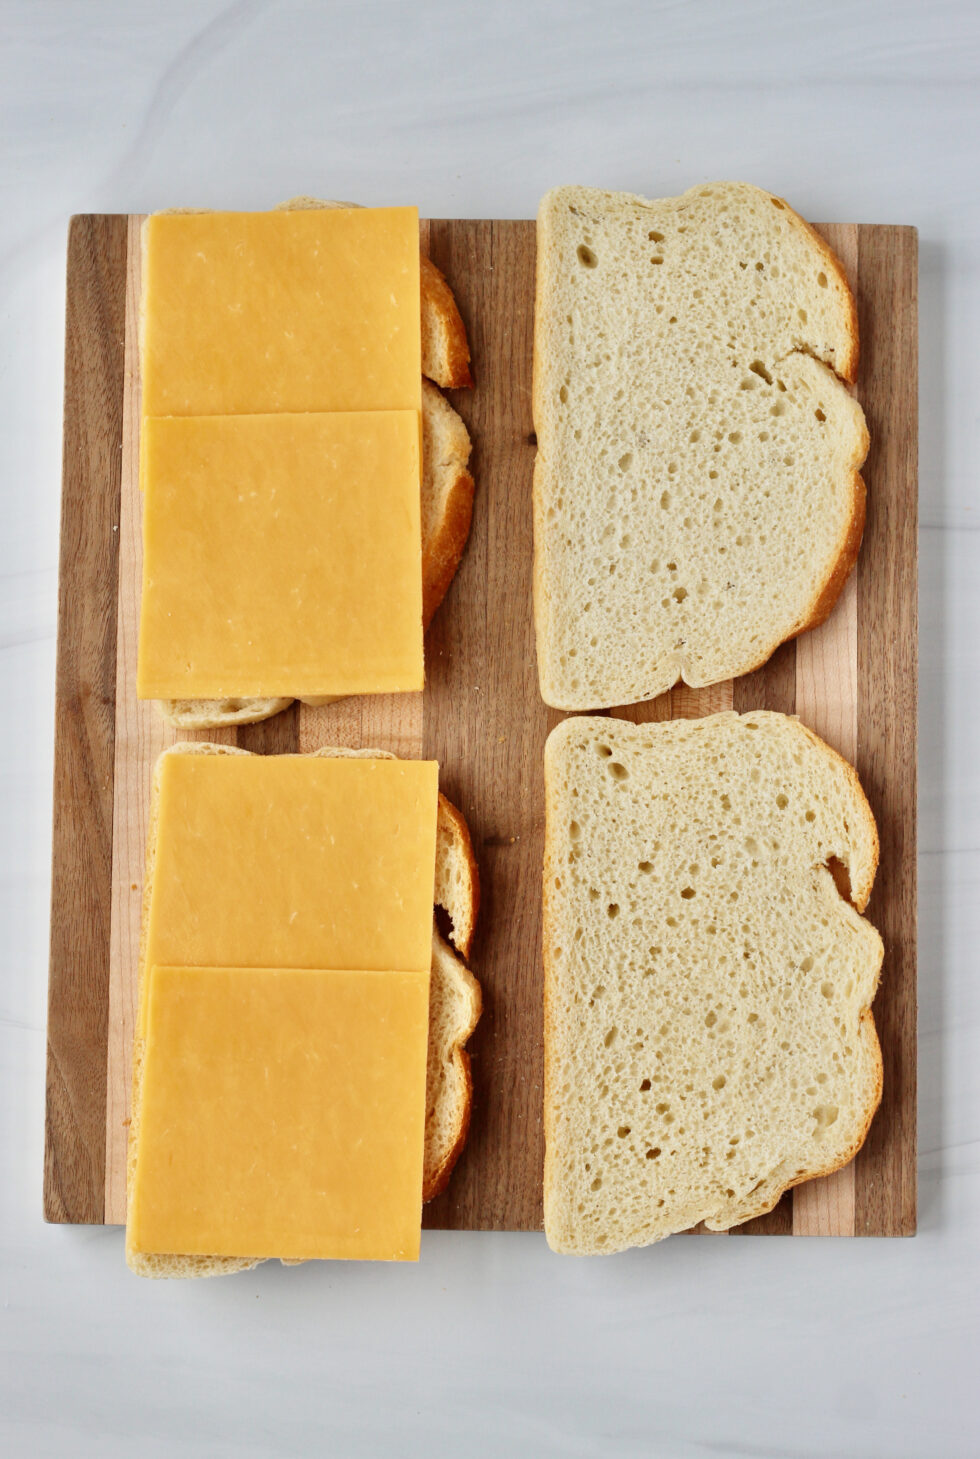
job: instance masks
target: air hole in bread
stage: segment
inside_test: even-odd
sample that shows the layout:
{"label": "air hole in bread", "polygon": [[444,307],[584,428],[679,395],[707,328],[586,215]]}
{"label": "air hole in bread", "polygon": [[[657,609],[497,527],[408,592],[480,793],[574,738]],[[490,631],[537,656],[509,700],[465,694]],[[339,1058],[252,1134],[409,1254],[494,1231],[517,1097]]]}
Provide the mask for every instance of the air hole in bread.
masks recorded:
{"label": "air hole in bread", "polygon": [[826,864],[832,876],[838,891],[842,898],[849,902],[853,902],[849,871],[846,865],[836,857],[831,856]]}
{"label": "air hole in bread", "polygon": [[811,1113],[816,1123],[813,1134],[815,1138],[820,1138],[830,1126],[836,1122],[839,1111],[837,1105],[820,1105]]}
{"label": "air hole in bread", "polygon": [[598,263],[598,259],[594,251],[585,244],[580,244],[576,251],[579,262],[585,267],[591,269],[596,267]]}

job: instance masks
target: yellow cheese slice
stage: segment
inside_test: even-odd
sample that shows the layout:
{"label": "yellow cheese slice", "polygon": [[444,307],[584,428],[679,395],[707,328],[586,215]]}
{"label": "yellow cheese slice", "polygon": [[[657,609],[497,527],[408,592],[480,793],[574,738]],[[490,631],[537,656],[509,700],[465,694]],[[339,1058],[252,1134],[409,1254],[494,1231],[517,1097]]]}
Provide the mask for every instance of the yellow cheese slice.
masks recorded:
{"label": "yellow cheese slice", "polygon": [[421,689],[423,680],[419,430],[414,411],[146,419],[143,423],[144,534],[143,583],[137,682],[138,697],[163,699],[342,695]]}
{"label": "yellow cheese slice", "polygon": [[[341,758],[168,754],[160,762],[153,862],[148,867],[149,895],[142,966],[264,967],[424,971],[430,967],[439,766],[435,762]],[[140,1028],[146,1032],[146,989],[140,997]]]}
{"label": "yellow cheese slice", "polygon": [[135,1174],[128,1213],[128,1245],[135,1252],[218,1256],[418,1260],[420,1236],[428,1005],[428,973],[161,967],[152,968]]}
{"label": "yellow cheese slice", "polygon": [[143,297],[142,408],[145,416],[421,409],[419,219],[415,207],[397,208],[154,215],[145,224]]}

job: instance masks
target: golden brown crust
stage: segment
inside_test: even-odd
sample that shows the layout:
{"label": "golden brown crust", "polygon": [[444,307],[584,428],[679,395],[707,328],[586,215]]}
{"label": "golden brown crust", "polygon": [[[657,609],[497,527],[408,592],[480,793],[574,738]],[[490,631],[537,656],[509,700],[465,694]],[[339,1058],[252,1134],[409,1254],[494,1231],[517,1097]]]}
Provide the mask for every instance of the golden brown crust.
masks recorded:
{"label": "golden brown crust", "polygon": [[425,1175],[422,1193],[422,1204],[429,1203],[443,1192],[448,1185],[453,1170],[466,1143],[470,1126],[473,1091],[470,1056],[463,1047],[454,1050],[453,1059],[459,1077],[465,1085],[465,1096],[462,1115],[454,1143],[437,1166]]}
{"label": "golden brown crust", "polygon": [[[420,285],[423,326],[423,372],[443,388],[470,388],[473,384],[470,362],[470,351],[465,327],[454,296],[443,274],[424,252],[420,254]],[[442,334],[444,359],[440,364],[435,348],[427,348],[427,339],[430,334]]]}
{"label": "golden brown crust", "polygon": [[[471,1120],[473,1088],[470,1057],[465,1048],[465,1044],[474,1031],[482,1013],[482,989],[477,979],[441,938],[434,928],[433,941],[445,956],[453,957],[457,965],[457,975],[467,983],[472,997],[472,1014],[468,1023],[460,1033],[451,1051],[452,1060],[457,1076],[464,1087],[460,1118],[453,1142],[434,1166],[424,1172],[422,1199],[424,1204],[438,1196],[446,1187],[467,1140]],[[461,816],[456,808],[446,802],[456,817]],[[474,879],[474,887],[478,898],[478,880]],[[463,822],[467,843],[469,839],[468,830]]]}
{"label": "golden brown crust", "polygon": [[428,543],[423,559],[423,630],[427,629],[453,581],[467,543],[471,525],[475,484],[469,470],[459,470],[449,491],[445,511],[437,531]]}
{"label": "golden brown crust", "polygon": [[859,360],[859,334],[856,302],[845,271],[835,252],[817,230],[782,198],[769,194],[775,204],[781,208],[793,223],[805,233],[822,258],[828,273],[832,275],[840,286],[848,316],[845,328],[847,339],[847,353],[840,359],[836,359],[833,368],[836,374],[847,383],[853,385],[857,376]]}
{"label": "golden brown crust", "polygon": [[462,939],[461,933],[453,926],[452,943],[464,959],[468,960],[480,906],[480,887],[479,868],[473,849],[469,827],[461,811],[440,792],[439,797],[439,811],[444,820],[451,828],[456,851],[464,860],[467,866],[470,903],[470,935]]}
{"label": "golden brown crust", "polygon": [[838,557],[827,580],[817,596],[807,621],[790,636],[795,637],[823,623],[829,616],[857,561],[864,530],[866,514],[866,489],[862,476],[856,470],[852,477],[852,506],[850,518],[846,525]]}
{"label": "golden brown crust", "polygon": [[856,885],[851,875],[849,900],[859,914],[863,914],[871,894],[880,859],[880,841],[876,822],[865,792],[854,766],[833,747],[797,718],[797,722],[801,729],[820,751],[836,762],[855,795],[867,838],[871,848],[867,873]]}
{"label": "golden brown crust", "polygon": [[[470,438],[464,422],[437,387],[427,380],[423,380],[422,397],[423,425],[423,478],[427,485],[423,498],[423,540],[422,563],[423,593],[423,630],[427,628],[444,597],[458,569],[468,538],[471,525],[475,484],[468,467],[471,450]],[[438,504],[435,512],[426,509],[426,499]]]}

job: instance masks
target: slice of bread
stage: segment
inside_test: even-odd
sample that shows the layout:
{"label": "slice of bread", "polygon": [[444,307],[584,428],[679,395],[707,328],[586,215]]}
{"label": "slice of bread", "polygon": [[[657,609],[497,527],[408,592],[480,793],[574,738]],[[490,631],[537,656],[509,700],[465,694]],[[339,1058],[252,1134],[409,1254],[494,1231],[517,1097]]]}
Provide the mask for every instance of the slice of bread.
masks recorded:
{"label": "slice of bread", "polygon": [[[433,923],[422,1199],[427,1202],[443,1191],[467,1139],[473,1091],[466,1045],[480,1017],[482,1006],[480,984],[455,950],[442,937]],[[461,812],[439,793],[434,902],[448,914],[454,926],[453,942],[459,951],[467,954],[479,905],[479,876],[468,829]],[[198,1277],[219,1275],[255,1268],[261,1259],[135,1253],[127,1247],[127,1263],[137,1274],[149,1277]],[[140,1002],[145,995],[145,941],[156,852],[159,767],[165,754],[206,754],[245,755],[247,750],[207,743],[183,742],[163,751],[155,771],[143,895],[138,980]],[[144,1045],[138,1036],[134,1042],[131,1118],[129,1128],[127,1182],[131,1190],[134,1177],[140,1115]],[[319,757],[396,758],[383,750],[325,747],[313,753]],[[467,929],[466,941],[454,931],[456,927]]]}
{"label": "slice of bread", "polygon": [[544,867],[545,1041],[545,1232],[554,1251],[582,1254],[606,1253],[653,1242],[698,1223],[721,1231],[771,1209],[788,1187],[843,1166],[860,1148],[881,1095],[882,1062],[870,1008],[882,962],[882,939],[863,917],[879,857],[876,825],[853,768],[798,721],[772,712],[636,725],[609,717],[572,717],[553,730],[546,745],[546,845]]}
{"label": "slice of bread", "polygon": [[609,707],[653,698],[680,680],[699,687],[743,674],[763,663],[780,643],[825,619],[854,563],[863,530],[865,493],[859,472],[869,444],[863,413],[843,382],[855,378],[858,344],[855,306],[843,270],[827,245],[784,201],[747,184],[715,183],[663,201],[581,187],[559,187],[545,196],[539,211],[533,402],[538,449],[535,471],[535,615],[541,692],[548,705],[570,710]]}
{"label": "slice of bread", "polygon": [[[469,537],[475,486],[468,467],[472,447],[468,431],[460,416],[431,381],[450,389],[471,386],[467,335],[453,295],[441,272],[421,253],[422,415],[423,456],[421,493],[423,628],[427,628],[453,580]],[[261,699],[237,697],[211,700],[160,700],[162,716],[175,727],[187,730],[219,728],[258,722],[278,714],[293,702],[292,698],[273,697]],[[358,205],[299,196],[277,206],[283,210],[351,207]],[[342,695],[303,700],[310,705],[327,704]]]}

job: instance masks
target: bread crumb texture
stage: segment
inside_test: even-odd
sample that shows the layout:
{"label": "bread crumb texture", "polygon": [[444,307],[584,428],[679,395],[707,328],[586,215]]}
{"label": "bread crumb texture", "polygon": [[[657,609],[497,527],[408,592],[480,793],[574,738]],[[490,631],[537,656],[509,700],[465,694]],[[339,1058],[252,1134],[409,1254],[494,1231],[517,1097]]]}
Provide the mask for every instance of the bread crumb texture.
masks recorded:
{"label": "bread crumb texture", "polygon": [[825,616],[854,559],[863,521],[863,487],[858,472],[868,449],[864,416],[841,379],[853,379],[857,358],[856,312],[845,276],[829,247],[780,199],[746,184],[718,183],[659,201],[583,187],[561,187],[544,196],[539,213],[534,403],[538,450],[535,472],[535,607],[542,697],[566,710],[605,707],[651,698],[681,679],[694,687],[718,682],[756,668],[784,640]]}
{"label": "bread crumb texture", "polygon": [[[786,1187],[844,1164],[860,1147],[881,1094],[881,1058],[870,1010],[881,966],[882,939],[857,910],[866,904],[877,864],[878,842],[873,818],[852,768],[795,719],[762,712],[641,726],[606,718],[567,719],[549,737],[546,753],[545,956],[546,973],[545,1230],[554,1250],[587,1255],[647,1244],[702,1222],[720,1231],[772,1208]],[[831,868],[845,869],[854,905],[839,893]]]}

